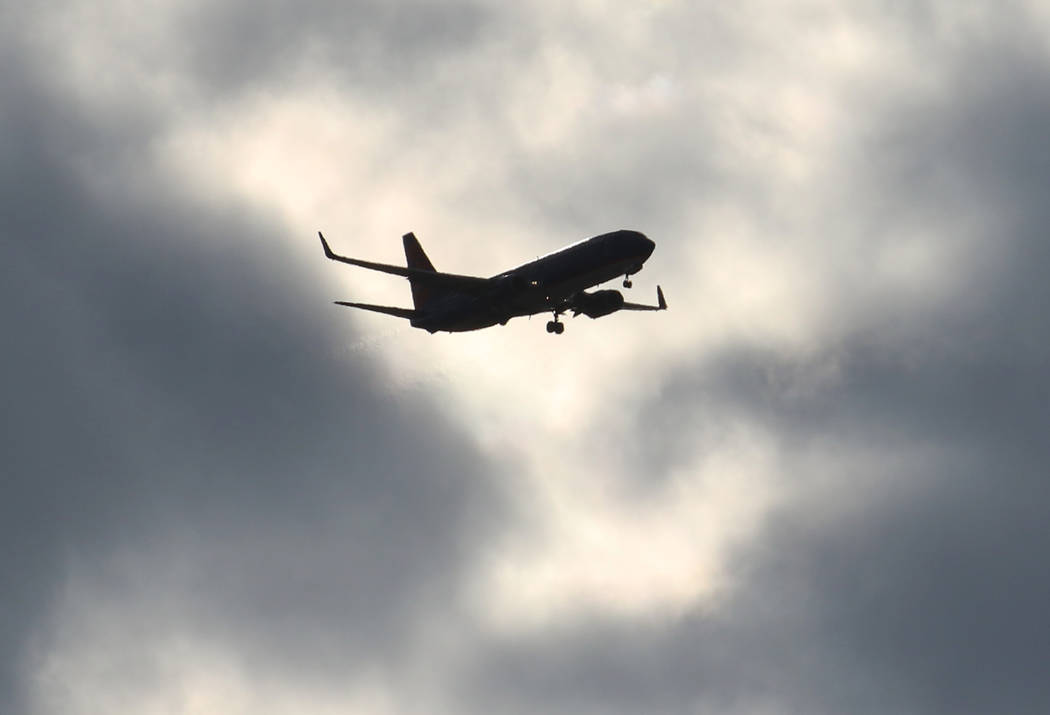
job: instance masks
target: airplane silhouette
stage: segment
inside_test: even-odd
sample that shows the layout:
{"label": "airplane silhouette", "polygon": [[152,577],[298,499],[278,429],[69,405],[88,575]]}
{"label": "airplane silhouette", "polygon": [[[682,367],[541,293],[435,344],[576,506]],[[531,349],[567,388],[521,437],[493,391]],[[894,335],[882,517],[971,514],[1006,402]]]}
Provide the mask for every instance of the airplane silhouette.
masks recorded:
{"label": "airplane silhouette", "polygon": [[382,313],[410,320],[412,326],[434,333],[439,331],[456,332],[470,331],[506,323],[512,318],[550,312],[554,318],[546,324],[547,333],[560,334],[565,330],[559,315],[568,311],[597,318],[622,310],[651,311],[664,310],[668,307],[661,289],[657,287],[658,304],[654,306],[626,302],[620,291],[607,289],[590,292],[585,290],[622,275],[624,288],[631,288],[630,276],[641,270],[656,244],[639,231],[619,230],[585,240],[490,278],[437,272],[412,232],[403,235],[406,266],[377,263],[338,255],[333,252],[322,234],[318,232],[326,257],[343,263],[408,278],[415,307],[406,308],[340,301],[334,304]]}

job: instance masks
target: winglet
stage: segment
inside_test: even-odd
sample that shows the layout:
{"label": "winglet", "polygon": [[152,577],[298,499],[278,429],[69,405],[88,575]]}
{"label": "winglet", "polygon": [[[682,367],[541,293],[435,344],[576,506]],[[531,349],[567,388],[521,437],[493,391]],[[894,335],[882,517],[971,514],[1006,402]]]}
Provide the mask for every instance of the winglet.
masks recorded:
{"label": "winglet", "polygon": [[324,250],[326,257],[333,260],[336,256],[331,250],[329,246],[322,233],[318,230],[318,234]]}
{"label": "winglet", "polygon": [[660,310],[667,310],[667,304],[660,286],[657,287],[658,299],[658,305]]}

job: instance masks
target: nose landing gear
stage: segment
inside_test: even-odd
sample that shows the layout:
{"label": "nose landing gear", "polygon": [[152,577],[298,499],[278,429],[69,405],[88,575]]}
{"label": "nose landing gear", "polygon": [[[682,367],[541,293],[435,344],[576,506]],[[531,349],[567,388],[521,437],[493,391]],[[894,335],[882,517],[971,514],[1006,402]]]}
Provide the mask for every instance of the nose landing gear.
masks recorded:
{"label": "nose landing gear", "polygon": [[559,320],[559,311],[555,310],[553,313],[553,319],[546,324],[546,329],[548,333],[555,334],[563,334],[565,326]]}
{"label": "nose landing gear", "polygon": [[622,284],[625,289],[630,289],[633,284],[630,278],[630,274],[626,274]]}

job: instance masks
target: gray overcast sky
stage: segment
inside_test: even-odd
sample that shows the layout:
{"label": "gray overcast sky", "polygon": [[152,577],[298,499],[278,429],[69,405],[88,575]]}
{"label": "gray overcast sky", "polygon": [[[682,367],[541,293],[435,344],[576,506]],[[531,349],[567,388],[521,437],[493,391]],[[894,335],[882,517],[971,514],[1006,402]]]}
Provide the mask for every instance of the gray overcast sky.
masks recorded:
{"label": "gray overcast sky", "polygon": [[[0,712],[22,713],[1044,713],[1050,710],[1050,528],[1050,326],[1050,240],[1050,12],[1045,3],[988,1],[610,2],[92,2],[0,3],[0,312],[4,333],[0,454]],[[644,230],[658,245],[632,292],[647,301],[662,283],[672,310],[575,321],[556,339],[527,319],[476,334],[430,336],[384,316],[353,314],[330,305],[334,298],[408,304],[405,283],[324,262],[314,232],[322,228],[340,252],[399,262],[401,233],[414,229],[439,269],[487,276],[586,236],[622,227]]]}

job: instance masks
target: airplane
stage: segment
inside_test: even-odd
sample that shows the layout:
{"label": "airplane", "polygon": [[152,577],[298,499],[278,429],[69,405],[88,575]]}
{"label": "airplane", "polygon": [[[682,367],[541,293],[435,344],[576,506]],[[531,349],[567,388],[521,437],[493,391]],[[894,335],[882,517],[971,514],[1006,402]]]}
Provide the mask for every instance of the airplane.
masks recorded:
{"label": "airplane", "polygon": [[573,317],[582,314],[594,319],[622,310],[645,311],[665,310],[667,306],[661,287],[657,287],[657,306],[626,302],[620,291],[607,289],[590,292],[585,290],[622,275],[624,289],[632,286],[630,276],[638,272],[654,250],[656,244],[640,232],[623,229],[593,237],[489,278],[437,272],[412,231],[402,236],[407,266],[378,263],[342,256],[333,252],[322,233],[318,232],[326,257],[334,261],[407,278],[410,284],[414,307],[407,308],[341,301],[333,301],[338,305],[382,313],[410,320],[411,326],[429,331],[462,332],[506,324],[511,318],[551,312],[554,318],[546,324],[547,333],[560,334],[565,331],[560,315],[571,310]]}

